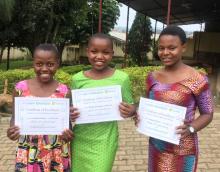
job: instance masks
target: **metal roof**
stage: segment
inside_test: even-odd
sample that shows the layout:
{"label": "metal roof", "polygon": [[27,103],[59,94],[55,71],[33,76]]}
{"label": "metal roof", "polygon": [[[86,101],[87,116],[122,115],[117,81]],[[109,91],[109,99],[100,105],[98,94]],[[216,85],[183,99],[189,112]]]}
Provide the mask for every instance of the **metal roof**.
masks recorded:
{"label": "metal roof", "polygon": [[[209,21],[220,21],[220,0],[172,0],[171,5],[170,25],[171,24],[191,24],[204,22]],[[118,0],[118,2],[120,2],[126,5],[127,5],[135,10],[148,16],[163,23],[166,23],[167,12],[168,4],[168,0]]]}

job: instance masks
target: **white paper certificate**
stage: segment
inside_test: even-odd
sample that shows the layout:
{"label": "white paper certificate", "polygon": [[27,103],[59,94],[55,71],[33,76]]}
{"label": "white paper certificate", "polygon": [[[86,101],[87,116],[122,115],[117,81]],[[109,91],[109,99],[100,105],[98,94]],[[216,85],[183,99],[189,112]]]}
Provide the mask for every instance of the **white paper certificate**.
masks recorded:
{"label": "white paper certificate", "polygon": [[140,97],[139,111],[140,121],[137,129],[139,132],[152,137],[178,145],[179,143],[180,137],[176,132],[176,127],[182,124],[184,119],[185,119],[186,109],[185,107],[179,106],[172,104],[162,102],[144,98]]}
{"label": "white paper certificate", "polygon": [[15,100],[15,125],[19,126],[20,128],[20,134],[23,135],[59,135],[65,130],[63,129],[69,128],[69,99],[63,98],[38,98],[20,97],[16,97]]}
{"label": "white paper certificate", "polygon": [[109,86],[92,88],[72,90],[72,94],[73,106],[79,109],[80,114],[79,118],[76,119],[76,124],[91,123],[101,122],[108,121],[120,120],[124,119],[120,116],[119,105],[122,101],[121,91],[121,87],[120,85],[117,85],[113,86]]}

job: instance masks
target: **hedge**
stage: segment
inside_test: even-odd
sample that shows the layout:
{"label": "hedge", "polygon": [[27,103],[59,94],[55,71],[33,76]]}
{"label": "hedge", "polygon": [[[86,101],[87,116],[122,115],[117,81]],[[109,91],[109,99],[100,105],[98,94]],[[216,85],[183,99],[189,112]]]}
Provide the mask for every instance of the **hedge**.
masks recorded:
{"label": "hedge", "polygon": [[66,66],[61,68],[61,70],[62,70],[67,73],[71,75],[76,73],[82,70],[86,70],[91,68],[91,66],[89,65],[76,65],[74,66]]}
{"label": "hedge", "polygon": [[126,72],[128,74],[131,81],[132,88],[132,92],[134,99],[135,102],[137,103],[139,100],[140,96],[145,96],[146,86],[146,77],[148,74],[148,73],[159,69],[161,67],[159,66],[149,66],[145,67],[131,67],[122,69],[122,71]]}
{"label": "hedge", "polygon": [[[8,93],[11,94],[14,88],[15,83],[19,82],[19,81],[31,78],[35,76],[33,69],[25,70],[20,69],[16,69],[14,70],[10,70],[3,72],[4,71],[0,71],[0,95],[3,91],[5,78],[6,79],[8,79]],[[65,72],[60,69],[59,69],[56,74],[55,77],[57,80],[65,84],[69,85],[71,80],[71,75]]]}
{"label": "hedge", "polygon": [[[157,66],[148,66],[146,67],[131,67],[122,69],[122,71],[126,72],[129,76],[131,81],[132,88],[132,92],[135,102],[138,102],[140,96],[144,96],[145,94],[146,82],[145,84],[146,77],[148,73],[159,69],[161,67]],[[16,69],[17,70],[1,71],[0,72],[0,95],[3,91],[3,87],[4,81],[7,78],[9,82],[9,86],[8,90],[10,94],[14,88],[14,84],[19,81],[33,77],[34,77],[34,73],[33,69],[26,70]],[[61,82],[65,84],[70,85],[71,79],[71,75],[78,72],[79,71],[84,70],[90,68],[90,66],[86,66],[78,65],[76,66],[70,66],[64,67],[58,70],[55,76],[56,79]],[[197,69],[200,70],[204,72],[204,69]]]}

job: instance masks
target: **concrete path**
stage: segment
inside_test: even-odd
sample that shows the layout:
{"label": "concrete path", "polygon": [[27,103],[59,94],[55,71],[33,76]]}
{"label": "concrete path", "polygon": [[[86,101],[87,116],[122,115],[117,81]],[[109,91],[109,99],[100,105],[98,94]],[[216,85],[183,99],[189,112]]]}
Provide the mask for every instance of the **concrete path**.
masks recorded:
{"label": "concrete path", "polygon": [[[148,138],[145,136],[136,132],[133,122],[134,121],[128,120],[119,123],[120,135],[120,144],[115,161],[113,169],[113,172],[147,172],[147,153],[148,155],[147,148]],[[220,115],[219,110],[214,116],[213,122],[206,128],[199,133],[200,154],[199,157],[198,172],[220,172]],[[9,124],[9,119],[8,117],[1,118],[0,127],[0,172],[13,172],[14,167],[15,151],[16,143],[9,140],[6,136],[6,130]]]}

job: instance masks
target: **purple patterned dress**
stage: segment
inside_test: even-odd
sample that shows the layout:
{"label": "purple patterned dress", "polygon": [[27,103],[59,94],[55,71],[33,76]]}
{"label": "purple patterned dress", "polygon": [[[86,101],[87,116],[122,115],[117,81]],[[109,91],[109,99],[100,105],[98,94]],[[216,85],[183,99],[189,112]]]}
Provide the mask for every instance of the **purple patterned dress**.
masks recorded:
{"label": "purple patterned dress", "polygon": [[[187,109],[185,120],[190,123],[195,119],[195,113],[197,106],[201,115],[208,115],[213,113],[213,105],[212,96],[210,91],[207,77],[204,74],[198,73],[193,74],[191,77],[175,83],[170,84],[162,83],[155,79],[152,73],[149,73],[146,80],[147,84],[147,96],[148,98],[164,102],[178,105],[186,107]],[[150,137],[149,141],[149,163],[148,172],[195,172],[197,164],[198,158],[198,138],[196,133],[188,136],[180,140],[180,144],[176,145],[163,141]]]}

